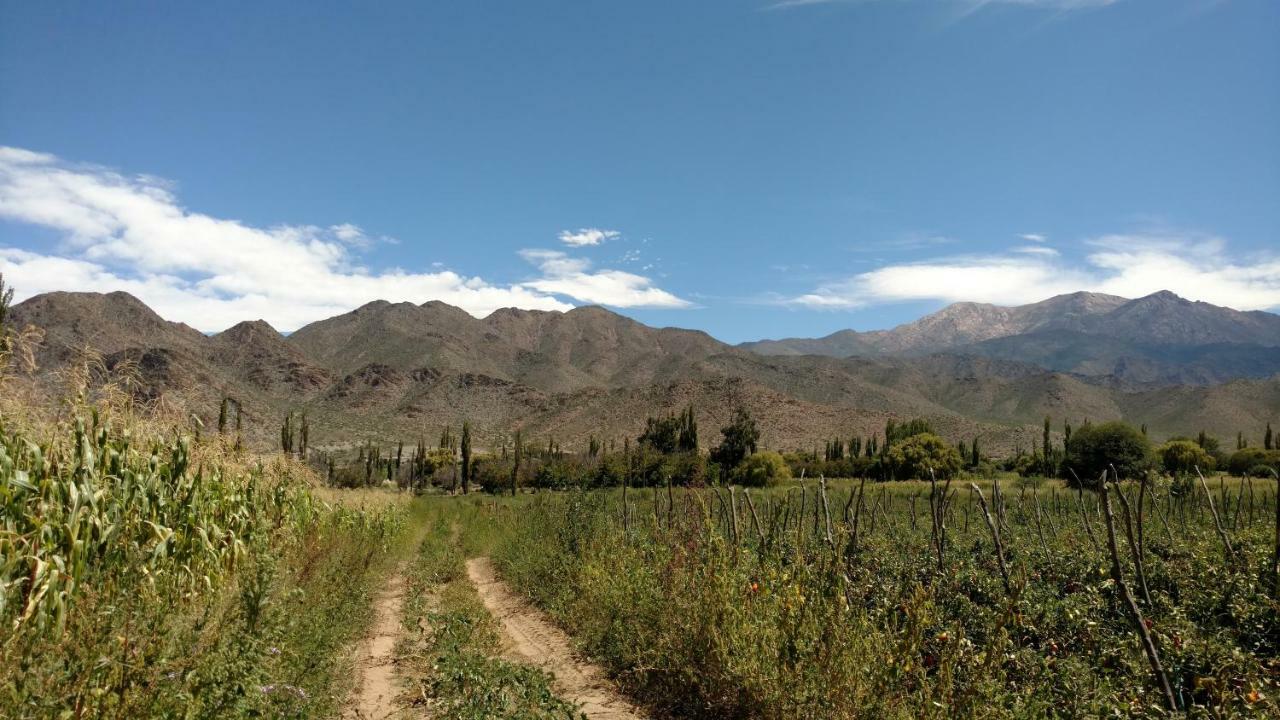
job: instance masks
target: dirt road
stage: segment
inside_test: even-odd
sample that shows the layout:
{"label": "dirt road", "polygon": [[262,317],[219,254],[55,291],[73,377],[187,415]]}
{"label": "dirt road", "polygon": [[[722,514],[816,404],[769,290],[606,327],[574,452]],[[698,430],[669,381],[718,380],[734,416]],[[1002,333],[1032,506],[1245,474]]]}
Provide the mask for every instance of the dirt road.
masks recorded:
{"label": "dirt road", "polygon": [[553,688],[559,696],[577,704],[590,720],[640,720],[646,716],[618,692],[599,667],[575,657],[570,639],[538,610],[527,603],[498,578],[488,558],[474,558],[467,561],[468,574],[488,610],[502,624],[504,639],[504,654],[511,660],[532,664],[554,674]]}
{"label": "dirt road", "polygon": [[360,650],[357,668],[360,678],[353,701],[342,716],[343,720],[387,720],[398,717],[401,709],[395,700],[400,691],[395,681],[394,651],[396,642],[402,635],[401,611],[404,595],[405,580],[399,568],[390,578],[387,584],[375,601],[375,618],[372,633],[365,641]]}

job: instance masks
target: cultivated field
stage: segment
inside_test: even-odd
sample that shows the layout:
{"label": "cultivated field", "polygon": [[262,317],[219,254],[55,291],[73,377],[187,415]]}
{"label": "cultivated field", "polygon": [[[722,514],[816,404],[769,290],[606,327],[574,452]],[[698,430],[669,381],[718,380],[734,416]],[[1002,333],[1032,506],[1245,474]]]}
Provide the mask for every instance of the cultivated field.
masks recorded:
{"label": "cultivated field", "polygon": [[249,455],[228,439],[73,403],[57,419],[5,421],[0,440],[0,711],[11,718],[275,717],[590,718],[744,718],[1142,716],[1275,717],[1280,696],[1277,481],[1228,477],[1158,477],[1077,491],[1054,479],[899,481],[783,479],[768,487],[712,486],[541,490],[469,495],[320,487],[320,476],[291,457]]}

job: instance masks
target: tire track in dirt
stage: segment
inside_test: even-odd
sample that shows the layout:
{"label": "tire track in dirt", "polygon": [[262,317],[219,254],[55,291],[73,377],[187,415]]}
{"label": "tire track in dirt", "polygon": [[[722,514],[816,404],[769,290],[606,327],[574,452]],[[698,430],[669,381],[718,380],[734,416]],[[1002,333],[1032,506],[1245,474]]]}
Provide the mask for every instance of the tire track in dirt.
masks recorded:
{"label": "tire track in dirt", "polygon": [[534,665],[554,675],[553,689],[563,698],[577,704],[590,720],[642,720],[646,717],[639,708],[626,699],[608,679],[600,667],[575,657],[569,637],[497,578],[493,565],[488,558],[471,558],[466,563],[468,575],[489,612],[500,622],[503,632],[503,653],[508,659]]}
{"label": "tire track in dirt", "polygon": [[401,568],[397,568],[375,601],[375,619],[372,633],[361,646],[357,667],[360,679],[351,703],[341,716],[343,720],[386,720],[397,716],[403,708],[397,703],[398,687],[396,683],[395,652],[396,641],[403,635],[401,616],[405,590],[405,579]]}

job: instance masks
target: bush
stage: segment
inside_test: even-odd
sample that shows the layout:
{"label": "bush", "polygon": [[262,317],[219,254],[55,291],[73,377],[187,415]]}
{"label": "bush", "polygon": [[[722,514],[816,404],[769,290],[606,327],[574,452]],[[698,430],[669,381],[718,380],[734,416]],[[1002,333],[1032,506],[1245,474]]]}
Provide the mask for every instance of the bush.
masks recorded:
{"label": "bush", "polygon": [[738,467],[734,474],[738,482],[744,486],[761,487],[773,485],[780,481],[791,477],[790,469],[783,458],[779,453],[771,451],[761,451],[748,456]]}
{"label": "bush", "polygon": [[1156,453],[1164,470],[1174,476],[1186,474],[1194,472],[1196,468],[1207,472],[1215,467],[1215,460],[1207,451],[1191,440],[1172,440],[1157,449]]}
{"label": "bush", "polygon": [[1269,451],[1259,448],[1243,448],[1230,455],[1227,462],[1227,469],[1234,475],[1269,476],[1272,469],[1280,470],[1280,451]]}
{"label": "bush", "polygon": [[1149,440],[1135,428],[1119,420],[1095,425],[1086,424],[1075,431],[1066,447],[1066,462],[1070,482],[1074,484],[1078,480],[1088,486],[1096,486],[1101,474],[1113,466],[1122,478],[1138,477],[1151,468],[1151,452]]}
{"label": "bush", "polygon": [[930,476],[930,471],[939,478],[951,477],[961,470],[963,462],[957,449],[939,437],[930,433],[919,433],[891,446],[885,456],[888,471],[894,479],[926,478]]}

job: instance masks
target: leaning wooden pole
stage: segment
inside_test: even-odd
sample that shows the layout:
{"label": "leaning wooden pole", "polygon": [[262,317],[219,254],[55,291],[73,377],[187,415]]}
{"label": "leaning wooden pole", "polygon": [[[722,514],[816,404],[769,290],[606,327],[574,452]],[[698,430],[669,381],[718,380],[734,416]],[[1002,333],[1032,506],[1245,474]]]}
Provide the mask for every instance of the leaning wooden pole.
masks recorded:
{"label": "leaning wooden pole", "polygon": [[983,516],[992,536],[1002,580],[1007,593],[1012,598],[1013,593],[1007,566],[1005,560],[999,528],[988,509],[986,499],[981,490],[975,483],[970,483],[970,487],[977,495]]}
{"label": "leaning wooden pole", "polygon": [[1227,534],[1213,501],[1212,494],[1207,486],[1207,482],[1198,467],[1195,468],[1199,478],[1207,500],[1209,509],[1215,526],[1216,531],[1222,543],[1229,562],[1235,565],[1237,559],[1235,551]]}
{"label": "leaning wooden pole", "polygon": [[1146,656],[1163,694],[1167,709],[1177,711],[1177,704],[1167,675],[1161,663],[1156,646],[1139,608],[1124,578],[1117,545],[1112,506],[1109,493],[1109,484],[1104,481],[1101,490],[1102,501],[1109,549],[1112,561],[1112,577],[1120,594],[1132,624],[1139,636]]}

